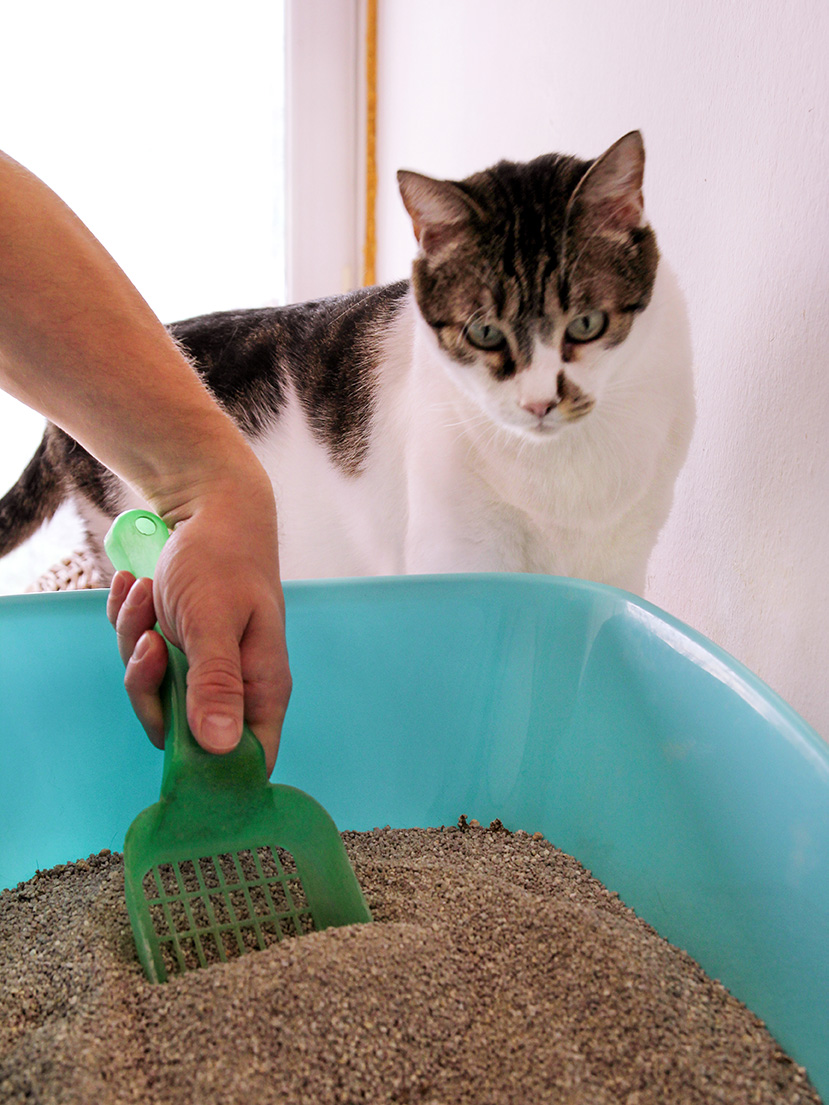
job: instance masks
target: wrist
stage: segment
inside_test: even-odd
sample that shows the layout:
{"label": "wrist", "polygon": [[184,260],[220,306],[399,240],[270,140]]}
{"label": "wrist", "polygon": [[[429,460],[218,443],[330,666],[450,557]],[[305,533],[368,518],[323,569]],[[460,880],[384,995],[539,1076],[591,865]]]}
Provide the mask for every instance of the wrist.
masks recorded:
{"label": "wrist", "polygon": [[207,508],[214,510],[219,503],[224,503],[232,514],[257,512],[268,518],[274,514],[273,492],[267,474],[240,431],[222,414],[226,426],[214,427],[215,432],[201,434],[198,442],[164,457],[162,462],[140,482],[139,491],[171,528]]}

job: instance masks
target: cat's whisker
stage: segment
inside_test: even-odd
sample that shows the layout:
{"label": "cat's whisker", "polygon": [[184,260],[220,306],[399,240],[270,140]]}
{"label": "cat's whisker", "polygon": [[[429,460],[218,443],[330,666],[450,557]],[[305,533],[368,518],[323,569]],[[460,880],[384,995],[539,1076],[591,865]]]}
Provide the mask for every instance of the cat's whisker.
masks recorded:
{"label": "cat's whisker", "polygon": [[[467,415],[459,417],[457,401],[444,400],[430,403],[428,407],[430,412],[441,418],[442,424],[449,428],[457,428],[479,424],[489,424],[490,421],[485,413],[477,406],[470,409]],[[452,421],[445,421],[441,416],[448,414],[454,416]]]}
{"label": "cat's whisker", "polygon": [[464,419],[459,419],[455,421],[442,423],[446,428],[457,429],[467,427],[474,427],[477,425],[486,425],[485,420],[472,417]]}

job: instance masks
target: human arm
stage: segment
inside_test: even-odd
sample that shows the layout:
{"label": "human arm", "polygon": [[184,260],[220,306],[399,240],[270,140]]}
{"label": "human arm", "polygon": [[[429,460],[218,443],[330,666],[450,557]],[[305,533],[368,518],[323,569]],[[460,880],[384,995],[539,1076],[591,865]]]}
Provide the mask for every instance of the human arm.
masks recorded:
{"label": "human arm", "polygon": [[114,579],[108,609],[126,666],[125,683],[136,712],[155,743],[162,740],[157,692],[167,655],[162,641],[151,629],[157,619],[165,634],[186,653],[189,662],[188,717],[196,739],[211,751],[226,751],[238,742],[244,715],[262,744],[271,770],[291,687],[284,635],[284,607],[278,571],[275,506],[268,478],[238,429],[214,401],[161,323],[104,248],[50,189],[15,161],[0,153],[0,386],[64,429],[140,494],[174,531],[160,558],[153,587],[121,572]]}

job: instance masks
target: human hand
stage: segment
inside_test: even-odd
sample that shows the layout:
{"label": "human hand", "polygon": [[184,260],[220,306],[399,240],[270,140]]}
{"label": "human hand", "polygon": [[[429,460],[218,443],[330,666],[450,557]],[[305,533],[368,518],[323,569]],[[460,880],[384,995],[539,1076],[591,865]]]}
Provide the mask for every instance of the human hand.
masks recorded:
{"label": "human hand", "polygon": [[187,714],[195,738],[210,752],[228,751],[239,741],[244,716],[264,747],[269,771],[274,764],[291,685],[284,635],[284,608],[279,579],[273,494],[267,476],[237,426],[219,406],[188,359],[114,260],[67,206],[37,177],[0,151],[0,386],[55,423],[136,491],[173,532],[159,557],[154,586],[118,572],[107,606],[126,668],[125,683],[133,706],[154,743],[164,741],[159,691],[167,656],[163,640],[153,629],[157,619],[166,637],[185,652],[189,663]]}
{"label": "human hand", "polygon": [[175,526],[161,553],[153,582],[121,570],[114,576],[107,605],[108,617],[116,630],[120,655],[126,666],[125,685],[132,705],[153,744],[163,747],[164,728],[158,691],[167,665],[167,646],[154,628],[157,622],[167,638],[184,652],[188,660],[187,716],[190,727],[200,745],[214,754],[230,751],[240,740],[243,717],[263,745],[268,773],[273,770],[291,685],[284,631],[284,603],[279,581],[275,513],[271,492],[254,479],[243,495],[233,482],[202,488],[194,502],[175,510]]}

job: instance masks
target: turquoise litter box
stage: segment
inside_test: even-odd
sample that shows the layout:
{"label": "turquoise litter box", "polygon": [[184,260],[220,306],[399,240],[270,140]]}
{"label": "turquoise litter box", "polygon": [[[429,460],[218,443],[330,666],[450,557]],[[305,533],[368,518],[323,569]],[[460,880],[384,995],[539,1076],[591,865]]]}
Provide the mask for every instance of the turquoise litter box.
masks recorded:
{"label": "turquoise litter box", "polygon": [[[450,824],[462,813],[486,823],[497,817],[510,829],[537,830],[577,858],[669,940],[685,949],[763,1019],[829,1102],[829,748],[779,697],[720,649],[655,607],[609,587],[550,577],[493,575],[313,582],[286,584],[289,644],[295,687],[274,779],[312,792],[343,829]],[[121,844],[134,814],[157,799],[162,757],[146,740],[127,702],[113,633],[105,617],[105,591],[0,598],[0,886],[12,885],[41,869]]]}

